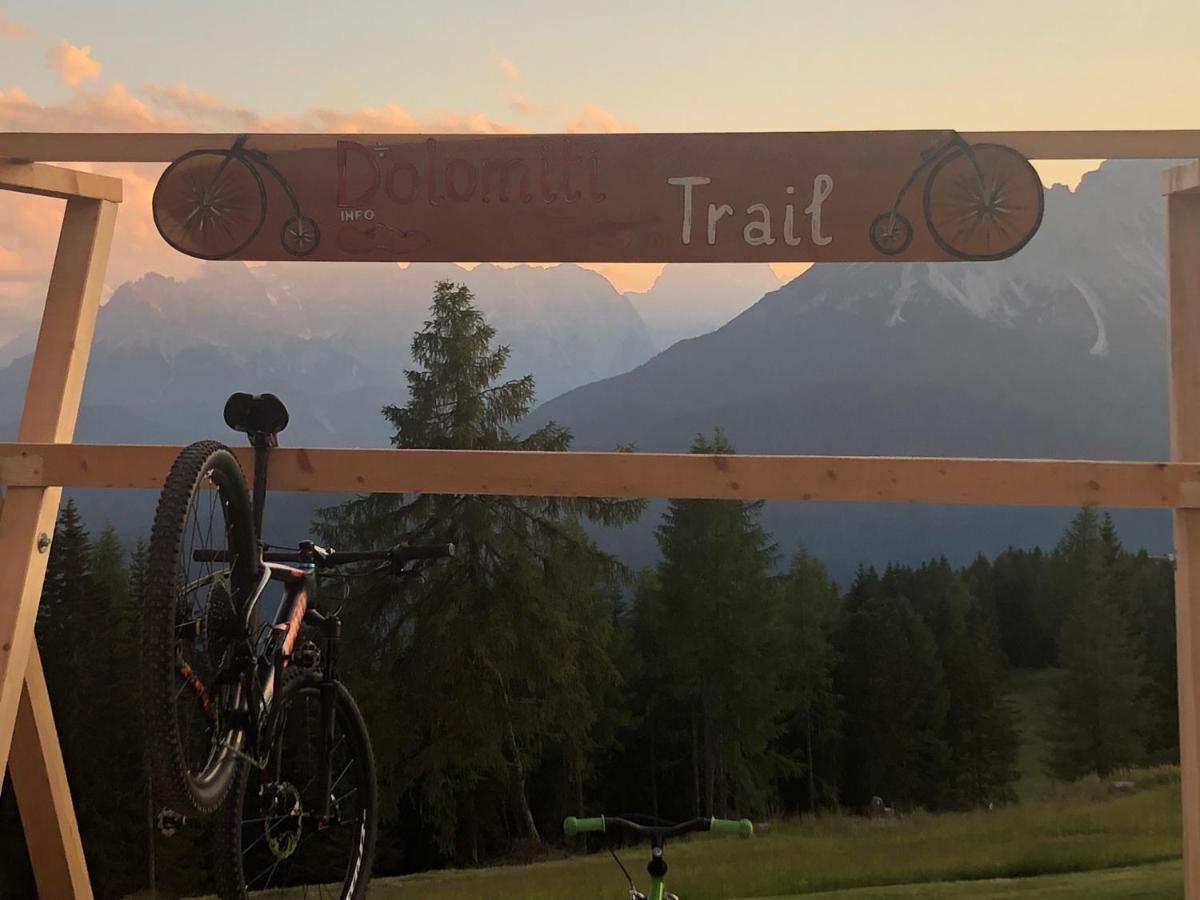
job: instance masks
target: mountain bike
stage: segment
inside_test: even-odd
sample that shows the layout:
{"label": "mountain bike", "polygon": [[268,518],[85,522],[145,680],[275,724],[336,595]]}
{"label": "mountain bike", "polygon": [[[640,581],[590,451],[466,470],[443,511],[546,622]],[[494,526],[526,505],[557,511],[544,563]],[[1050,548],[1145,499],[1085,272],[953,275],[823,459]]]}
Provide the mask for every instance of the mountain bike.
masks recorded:
{"label": "mountain bike", "polygon": [[[168,824],[174,829],[182,816],[215,815],[215,879],[222,898],[244,898],[250,890],[303,885],[319,894],[357,900],[364,897],[374,849],[376,821],[376,784],[371,744],[360,710],[338,675],[341,608],[322,605],[321,586],[332,577],[381,572],[409,575],[424,561],[452,556],[454,545],[396,546],[380,550],[338,552],[307,541],[287,550],[261,542],[269,454],[289,419],[285,406],[273,395],[233,394],[224,408],[227,425],[248,435],[254,450],[253,501],[237,459],[227,447],[215,441],[194,442],[177,456],[160,494],[149,546],[142,605],[142,688],[149,764],[156,798],[175,811]],[[282,595],[273,607],[265,590],[272,581],[282,585]],[[352,571],[342,567],[371,562],[372,566]]]}
{"label": "mountain bike", "polygon": [[920,162],[900,188],[890,209],[875,218],[869,228],[869,241],[879,253],[890,256],[903,252],[913,239],[913,224],[898,210],[906,194],[924,170],[929,169],[923,192],[923,211],[929,233],[940,248],[958,259],[976,261],[998,260],[1015,254],[1031,239],[1040,226],[1044,211],[1044,192],[1040,177],[1030,163],[1017,151],[1002,145],[985,143],[970,145],[956,132],[949,132],[944,142],[922,153]]}
{"label": "mountain bike", "polygon": [[267,191],[260,169],[267,171],[283,190],[292,207],[292,215],[283,222],[280,234],[281,245],[291,255],[301,257],[310,254],[321,242],[320,228],[312,218],[303,214],[298,198],[287,180],[264,152],[247,147],[248,135],[240,135],[229,149],[198,149],[185,154],[170,164],[159,179],[152,198],[152,213],[157,229],[168,244],[182,253],[206,260],[227,259],[243,249],[255,239],[265,223],[267,211]]}
{"label": "mountain bike", "polygon": [[578,818],[571,816],[564,820],[564,833],[568,836],[619,829],[651,839],[651,858],[646,868],[650,878],[648,895],[639,891],[632,877],[610,846],[609,850],[627,880],[629,900],[680,900],[677,896],[665,891],[665,878],[668,868],[664,855],[664,845],[667,838],[694,832],[713,832],[750,838],[754,833],[754,826],[748,819],[728,820],[703,817],[672,825],[660,826],[643,825],[624,818],[602,816],[591,818]]}

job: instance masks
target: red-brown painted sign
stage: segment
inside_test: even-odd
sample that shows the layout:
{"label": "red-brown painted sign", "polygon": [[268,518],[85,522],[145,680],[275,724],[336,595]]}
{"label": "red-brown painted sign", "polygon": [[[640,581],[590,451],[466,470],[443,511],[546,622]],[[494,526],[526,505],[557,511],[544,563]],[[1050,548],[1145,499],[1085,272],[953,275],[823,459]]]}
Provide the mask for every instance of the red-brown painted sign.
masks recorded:
{"label": "red-brown painted sign", "polygon": [[1041,221],[1044,194],[1037,173],[1017,151],[995,144],[968,145],[953,131],[744,134],[347,136],[316,139],[301,149],[262,154],[248,135],[231,147],[189,152],[165,170],[154,195],[154,219],[165,239],[178,250],[200,258],[260,260],[594,262],[827,261],[1000,259],[1015,253],[1034,235]]}

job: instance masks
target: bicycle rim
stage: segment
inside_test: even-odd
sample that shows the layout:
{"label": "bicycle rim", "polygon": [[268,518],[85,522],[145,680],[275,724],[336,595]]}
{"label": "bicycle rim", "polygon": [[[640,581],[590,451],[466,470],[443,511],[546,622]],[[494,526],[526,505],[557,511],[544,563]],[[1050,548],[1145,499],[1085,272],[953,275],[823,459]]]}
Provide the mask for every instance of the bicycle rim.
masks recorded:
{"label": "bicycle rim", "polygon": [[240,900],[255,891],[288,888],[290,896],[331,900],[358,900],[365,896],[375,844],[376,793],[373,757],[360,711],[343,685],[336,685],[334,727],[331,743],[331,817],[323,821],[316,780],[320,745],[320,676],[289,671],[272,715],[271,748],[266,767],[244,766],[217,832],[217,882],[222,897]]}
{"label": "bicycle rim", "polygon": [[[174,464],[160,496],[151,537],[143,602],[142,675],[151,768],[158,797],[170,808],[188,815],[207,815],[219,806],[234,779],[241,733],[234,717],[242,703],[240,682],[226,673],[242,631],[244,601],[254,562],[254,542],[245,483],[235,457],[219,443],[203,442],[186,447]],[[202,548],[227,551],[232,562],[195,562],[193,552]]]}

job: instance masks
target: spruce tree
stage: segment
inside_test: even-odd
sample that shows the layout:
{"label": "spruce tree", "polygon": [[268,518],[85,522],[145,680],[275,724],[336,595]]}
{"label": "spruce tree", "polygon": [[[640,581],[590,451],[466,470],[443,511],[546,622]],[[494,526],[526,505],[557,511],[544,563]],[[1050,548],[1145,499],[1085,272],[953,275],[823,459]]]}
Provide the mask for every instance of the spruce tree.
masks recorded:
{"label": "spruce tree", "polygon": [[1059,641],[1059,655],[1064,674],[1058,686],[1048,730],[1051,747],[1046,768],[1058,778],[1071,779],[1092,771],[1104,776],[1139,761],[1144,753],[1143,662],[1138,650],[1134,626],[1118,599],[1119,571],[1119,544],[1114,544],[1115,532],[1103,526],[1093,510],[1085,508],[1079,512],[1056,547],[1052,563],[1054,588],[1065,610]]}
{"label": "spruce tree", "polygon": [[839,598],[824,566],[814,557],[801,548],[794,556],[782,583],[781,622],[785,638],[781,669],[789,714],[780,743],[780,751],[797,764],[786,784],[784,806],[814,813],[820,808],[836,806],[836,754],[841,735],[842,714],[833,683],[837,657],[831,640]]}
{"label": "spruce tree", "polygon": [[883,579],[883,590],[893,597],[908,597],[935,637],[949,701],[942,735],[949,752],[947,766],[938,780],[937,806],[946,807],[969,807],[1014,799],[1011,783],[1018,777],[1015,768],[1018,740],[1013,712],[1003,695],[1004,662],[990,608],[972,596],[965,581],[943,557],[914,568],[890,566]]}
{"label": "spruce tree", "polygon": [[[704,814],[722,816],[736,807],[739,815],[761,812],[769,804],[778,766],[772,747],[783,711],[783,693],[777,667],[783,648],[778,612],[778,588],[769,574],[775,550],[760,522],[761,502],[704,500],[671,500],[656,533],[663,558],[658,570],[663,619],[668,626],[658,643],[658,651],[666,654],[675,699],[693,712],[693,771],[698,770]],[[696,453],[729,454],[735,450],[719,428],[711,437],[698,436],[690,449]]]}
{"label": "spruce tree", "polygon": [[[366,665],[353,673],[376,742],[384,796],[394,804],[418,810],[441,855],[472,858],[507,845],[510,835],[538,841],[540,834],[531,809],[529,779],[545,756],[568,756],[577,775],[587,769],[588,731],[596,722],[584,693],[618,677],[606,656],[620,565],[597,550],[577,523],[584,519],[616,526],[640,515],[641,502],[529,497],[374,494],[321,511],[317,531],[339,546],[378,547],[398,543],[454,542],[459,550],[453,560],[431,567],[427,583],[398,591],[389,583],[362,590],[347,617],[347,636]],[[487,324],[466,287],[440,281],[436,286],[429,319],[413,339],[408,403],[384,408],[396,448],[544,451],[568,451],[572,435],[553,422],[521,438],[510,429],[532,408],[535,387],[531,375],[502,382],[509,348],[492,346],[496,331]],[[570,735],[572,747],[549,747]]]}
{"label": "spruce tree", "polygon": [[935,806],[941,797],[939,781],[947,766],[949,750],[943,737],[949,700],[934,634],[904,596],[888,596],[874,570],[860,570],[845,599],[836,639],[839,657],[834,686],[843,700],[844,715],[840,791],[843,803],[863,809],[875,795],[898,807]]}

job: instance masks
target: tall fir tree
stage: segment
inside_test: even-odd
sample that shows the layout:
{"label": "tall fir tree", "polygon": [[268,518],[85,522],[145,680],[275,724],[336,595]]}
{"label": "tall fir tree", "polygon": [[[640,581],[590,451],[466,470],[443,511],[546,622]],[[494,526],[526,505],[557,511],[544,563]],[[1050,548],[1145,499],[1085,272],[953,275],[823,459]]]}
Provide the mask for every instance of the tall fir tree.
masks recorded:
{"label": "tall fir tree", "polygon": [[1093,771],[1103,776],[1139,761],[1144,753],[1143,661],[1139,653],[1133,624],[1120,601],[1119,545],[1111,528],[1104,525],[1093,510],[1085,508],[1078,513],[1055,549],[1052,564],[1052,584],[1065,610],[1059,640],[1059,657],[1064,673],[1058,685],[1047,732],[1051,745],[1046,769],[1056,777],[1070,779]]}
{"label": "tall fir tree", "polygon": [[783,786],[784,808],[805,810],[810,813],[837,806],[837,750],[841,737],[842,715],[839,698],[833,689],[837,659],[832,640],[839,600],[836,588],[821,562],[801,548],[793,557],[789,568],[783,577],[781,620],[784,645],[781,669],[787,704],[791,711],[780,741],[780,752],[797,764]]}
{"label": "tall fir tree", "polygon": [[[773,748],[785,702],[777,668],[783,649],[778,623],[779,591],[770,574],[775,549],[760,522],[761,502],[702,500],[671,500],[656,533],[663,558],[658,570],[664,631],[647,651],[666,655],[674,698],[693,714],[693,784],[699,783],[703,814],[721,816],[736,806],[739,814],[750,814],[767,809],[780,763]],[[719,429],[710,437],[698,436],[690,448],[694,453],[731,454],[735,449]]]}
{"label": "tall fir tree", "polygon": [[843,700],[844,713],[840,789],[843,804],[863,808],[876,796],[898,807],[936,806],[941,796],[940,779],[947,767],[950,752],[943,737],[949,700],[934,634],[904,596],[889,596],[874,569],[859,572],[844,601],[836,641],[839,657],[834,686]]}
{"label": "tall fir tree", "polygon": [[934,635],[949,700],[942,735],[949,753],[946,769],[938,781],[936,802],[940,808],[967,807],[1010,801],[1015,798],[1011,785],[1017,778],[1016,759],[1019,741],[1013,712],[1004,695],[1005,664],[990,606],[972,596],[965,580],[944,557],[921,564],[917,569],[890,566],[883,579],[883,590],[891,596],[908,598]]}
{"label": "tall fir tree", "polygon": [[[642,503],[577,498],[423,495],[367,495],[321,512],[317,531],[338,545],[384,546],[396,543],[455,542],[459,552],[451,562],[433,567],[426,586],[414,586],[399,598],[389,584],[361,592],[346,628],[366,665],[354,672],[379,755],[385,798],[420,813],[442,857],[475,858],[506,846],[511,838],[540,839],[530,800],[529,780],[554,741],[573,741],[566,753],[576,773],[586,770],[587,731],[597,722],[579,691],[617,678],[605,652],[620,566],[595,548],[577,523],[583,519],[616,526],[639,516]],[[500,382],[510,354],[507,346],[494,347],[495,330],[486,323],[467,287],[437,283],[429,319],[413,339],[408,403],[384,408],[395,447],[519,451],[564,451],[571,446],[571,434],[553,422],[522,438],[510,430],[532,407],[535,386],[531,376]]]}

